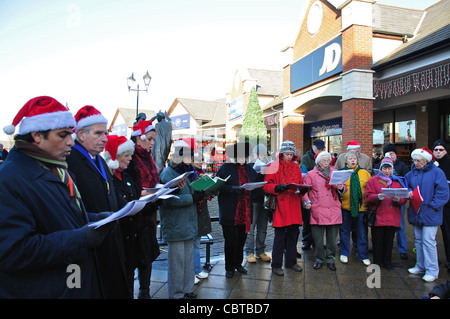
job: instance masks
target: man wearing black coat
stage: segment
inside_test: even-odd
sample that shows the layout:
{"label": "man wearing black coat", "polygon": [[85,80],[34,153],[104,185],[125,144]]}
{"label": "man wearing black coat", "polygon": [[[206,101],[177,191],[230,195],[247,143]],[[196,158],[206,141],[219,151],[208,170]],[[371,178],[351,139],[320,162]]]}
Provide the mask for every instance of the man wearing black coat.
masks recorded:
{"label": "man wearing black coat", "polygon": [[[442,140],[437,140],[434,144],[432,150],[440,169],[442,169],[446,175],[447,181],[450,181],[450,158],[447,151],[447,144]],[[446,257],[446,267],[450,272],[450,201],[443,207],[443,222],[441,226],[441,230],[443,238],[444,245]],[[449,186],[450,189],[450,183]]]}
{"label": "man wearing black coat", "polygon": [[72,132],[75,122],[73,116],[62,104],[50,97],[42,96],[30,100],[20,111],[11,125],[4,128],[5,133],[13,134],[20,121],[19,133],[14,137],[15,145],[7,159],[0,167],[0,254],[0,298],[33,298],[76,298],[89,299],[102,297],[94,248],[99,246],[108,232],[110,226],[105,226],[95,229],[87,225],[90,218],[85,210],[72,176],[67,170],[66,158],[70,152],[73,145]]}
{"label": "man wearing black coat", "polygon": [[[89,213],[116,212],[119,208],[112,176],[105,161],[100,155],[107,143],[107,121],[98,110],[91,106],[85,106],[79,110],[75,116],[76,124],[76,141],[71,153],[67,160],[69,170],[75,175],[77,185],[86,208]],[[125,256],[121,231],[118,221],[115,226],[104,242],[97,250],[100,272],[100,278],[106,299],[116,299],[133,298],[128,284],[125,269]]]}

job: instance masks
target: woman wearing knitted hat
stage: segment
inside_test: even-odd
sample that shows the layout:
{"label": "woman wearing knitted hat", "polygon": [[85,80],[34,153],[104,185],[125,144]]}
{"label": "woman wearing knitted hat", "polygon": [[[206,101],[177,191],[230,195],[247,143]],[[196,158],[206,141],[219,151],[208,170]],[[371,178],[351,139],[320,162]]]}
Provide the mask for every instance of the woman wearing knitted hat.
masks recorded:
{"label": "woman wearing knitted hat", "polygon": [[367,205],[364,198],[364,194],[367,182],[371,177],[370,173],[366,170],[361,168],[358,162],[358,156],[356,152],[350,149],[345,155],[346,160],[345,169],[350,169],[354,171],[350,178],[345,183],[349,191],[345,192],[341,197],[342,203],[342,212],[343,222],[340,229],[340,261],[347,264],[350,253],[350,234],[352,230],[352,224],[356,224],[357,246],[358,257],[365,266],[371,265],[368,256],[369,252],[368,245],[368,240],[367,227],[364,226],[363,220],[364,214],[367,210]]}
{"label": "woman wearing knitted hat", "polygon": [[[325,261],[329,269],[335,271],[336,239],[342,219],[341,204],[339,199],[339,195],[347,191],[347,186],[344,184],[333,185],[329,183],[332,172],[337,169],[330,166],[332,157],[328,152],[324,151],[316,155],[315,161],[316,165],[313,170],[309,171],[305,179],[305,183],[313,186],[305,196],[305,209],[311,209],[310,223],[316,250],[316,259],[313,268],[318,270]],[[326,255],[323,248],[324,246],[323,239],[326,232]]]}
{"label": "woman wearing knitted hat", "polygon": [[387,198],[382,192],[382,188],[406,188],[406,182],[404,177],[394,175],[394,163],[387,152],[385,156],[381,162],[379,174],[374,176],[367,182],[365,190],[365,199],[372,209],[376,209],[376,220],[371,232],[372,234],[372,240],[374,263],[389,270],[393,270],[391,261],[394,236],[397,230],[401,225],[401,206],[406,203],[406,199],[397,197]]}
{"label": "woman wearing knitted hat", "polygon": [[434,163],[435,158],[432,152],[428,148],[424,147],[419,149],[414,150],[411,154],[413,161],[412,169],[406,176],[408,187],[410,191],[410,198],[414,199],[413,192],[418,186],[422,199],[421,205],[416,213],[412,204],[408,210],[408,222],[413,225],[417,261],[416,266],[407,270],[412,274],[424,274],[422,279],[430,283],[438,278],[439,270],[438,257],[436,245],[436,235],[438,227],[442,224],[443,218],[443,207],[449,199],[449,190],[446,177],[443,171],[438,168]]}
{"label": "woman wearing knitted hat", "polygon": [[304,184],[301,171],[297,163],[298,157],[295,153],[295,144],[291,141],[284,141],[281,146],[278,157],[278,160],[269,165],[266,170],[265,180],[267,184],[263,185],[264,192],[271,194],[275,194],[277,199],[277,207],[273,214],[273,226],[275,230],[272,255],[272,269],[273,273],[280,276],[285,275],[282,269],[283,259],[283,255],[285,255],[285,267],[299,272],[303,270],[297,263],[297,251],[296,247],[299,229],[302,224],[301,205],[301,195],[294,189],[290,189],[289,184],[293,183],[298,184]]}

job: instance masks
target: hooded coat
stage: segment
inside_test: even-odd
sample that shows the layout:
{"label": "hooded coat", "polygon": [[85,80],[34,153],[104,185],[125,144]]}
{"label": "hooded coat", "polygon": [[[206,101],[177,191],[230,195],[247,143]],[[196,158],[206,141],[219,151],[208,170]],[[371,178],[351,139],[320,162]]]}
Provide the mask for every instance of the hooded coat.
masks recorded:
{"label": "hooded coat", "polygon": [[449,199],[449,189],[445,173],[440,169],[434,165],[434,162],[428,162],[420,171],[413,164],[410,172],[405,177],[410,191],[412,191],[418,186],[423,199],[423,201],[417,214],[416,214],[412,205],[409,206],[408,211],[408,220],[411,224],[419,226],[438,226],[442,224],[443,218],[443,208]]}
{"label": "hooded coat", "polygon": [[287,162],[281,159],[281,153],[277,160],[269,165],[266,170],[265,180],[268,183],[262,186],[265,193],[276,194],[277,200],[277,207],[273,214],[273,227],[283,227],[291,225],[302,225],[302,220],[301,207],[302,203],[300,194],[295,192],[293,189],[289,189],[280,193],[275,193],[275,187],[280,184],[288,184],[293,183],[300,184],[304,184],[301,171],[297,163],[298,159],[297,155],[294,156],[291,162]]}

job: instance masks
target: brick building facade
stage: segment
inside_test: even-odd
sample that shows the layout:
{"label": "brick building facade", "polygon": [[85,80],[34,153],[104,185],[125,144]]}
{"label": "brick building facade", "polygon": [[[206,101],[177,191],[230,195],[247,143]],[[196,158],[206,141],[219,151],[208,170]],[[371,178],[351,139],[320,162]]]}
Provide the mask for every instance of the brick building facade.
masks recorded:
{"label": "brick building facade", "polygon": [[450,87],[449,68],[450,55],[449,51],[450,26],[445,14],[450,8],[450,0],[443,0],[424,10],[415,10],[378,4],[374,1],[360,0],[344,1],[335,0],[331,1],[319,0],[306,2],[299,32],[291,51],[293,62],[284,68],[283,139],[293,140],[300,152],[305,153],[315,138],[324,139],[329,152],[345,153],[347,141],[357,139],[362,146],[362,151],[368,155],[380,151],[384,144],[395,143],[399,149],[407,153],[416,147],[429,146],[439,137],[450,143],[449,116]]}

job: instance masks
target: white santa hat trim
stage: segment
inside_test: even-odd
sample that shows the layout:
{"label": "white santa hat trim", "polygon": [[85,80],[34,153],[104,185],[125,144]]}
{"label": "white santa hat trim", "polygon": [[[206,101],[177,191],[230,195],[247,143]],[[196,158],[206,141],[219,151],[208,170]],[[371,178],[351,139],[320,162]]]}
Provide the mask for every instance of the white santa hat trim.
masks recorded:
{"label": "white santa hat trim", "polygon": [[432,153],[429,152],[422,148],[414,150],[411,154],[411,158],[413,158],[413,159],[417,156],[418,156],[422,157],[425,161],[429,162],[433,161],[433,157]]}
{"label": "white santa hat trim", "polygon": [[41,96],[29,100],[19,111],[15,117],[12,124],[4,127],[3,129],[6,134],[10,135],[14,134],[16,126],[19,126],[19,134],[22,135],[27,134],[32,132],[43,131],[65,128],[73,128],[76,124],[73,115],[61,104],[52,97],[45,96]]}
{"label": "white santa hat trim", "polygon": [[119,168],[119,162],[116,157],[128,151],[134,151],[135,147],[134,141],[128,140],[127,141],[123,143],[118,146],[116,155],[114,160],[112,160],[111,155],[108,151],[104,150],[103,156],[107,164],[111,169],[115,169]]}
{"label": "white santa hat trim", "polygon": [[347,143],[347,150],[352,150],[359,149],[361,147],[358,142],[357,140],[354,140]]}
{"label": "white santa hat trim", "polygon": [[79,120],[76,126],[76,130],[78,131],[78,129],[86,127],[91,125],[98,124],[108,124],[108,120],[101,114],[96,114]]}

